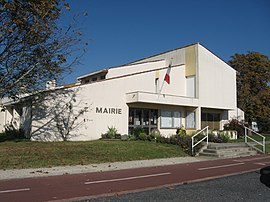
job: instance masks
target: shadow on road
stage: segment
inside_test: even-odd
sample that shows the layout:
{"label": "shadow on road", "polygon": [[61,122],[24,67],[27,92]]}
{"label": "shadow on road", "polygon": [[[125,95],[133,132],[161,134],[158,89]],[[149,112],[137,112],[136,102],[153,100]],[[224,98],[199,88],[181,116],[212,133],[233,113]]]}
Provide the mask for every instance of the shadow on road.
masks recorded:
{"label": "shadow on road", "polygon": [[260,175],[261,173],[260,179],[261,183],[262,183],[268,187],[270,188],[270,166],[266,167],[265,167],[260,170]]}

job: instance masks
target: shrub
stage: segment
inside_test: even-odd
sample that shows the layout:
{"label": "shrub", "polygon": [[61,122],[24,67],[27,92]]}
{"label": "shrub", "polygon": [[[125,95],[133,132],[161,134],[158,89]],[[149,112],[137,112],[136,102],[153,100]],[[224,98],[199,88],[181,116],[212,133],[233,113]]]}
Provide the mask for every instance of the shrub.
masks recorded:
{"label": "shrub", "polygon": [[147,140],[151,141],[155,141],[155,135],[151,133],[147,136]]}
{"label": "shrub", "polygon": [[108,139],[106,132],[105,134],[101,134],[101,139]]}
{"label": "shrub", "polygon": [[128,135],[128,139],[131,141],[134,141],[138,139],[132,134],[130,135]]}
{"label": "shrub", "polygon": [[3,134],[2,133],[2,138],[0,138],[4,141],[7,140],[24,139],[29,139],[31,138],[26,138],[25,135],[24,130],[21,128],[17,129],[11,124],[5,126],[5,130]]}
{"label": "shrub", "polygon": [[[204,135],[200,133],[200,135],[199,133],[196,137],[195,135],[194,141],[195,143],[199,141],[205,137],[205,135]],[[206,140],[207,139],[203,140],[206,141]]]}
{"label": "shrub", "polygon": [[177,145],[179,145],[186,153],[191,154],[191,149],[192,141],[191,136],[187,135],[181,135],[177,136]]}
{"label": "shrub", "polygon": [[116,128],[117,127],[111,126],[113,127],[108,127],[108,131],[104,134],[101,135],[101,138],[104,139],[121,139],[121,134],[118,134],[118,132]]}
{"label": "shrub", "polygon": [[211,142],[218,143],[222,143],[223,141],[221,137],[219,136],[221,135],[214,135],[213,133],[209,133],[208,137],[208,141]]}
{"label": "shrub", "polygon": [[166,137],[162,136],[157,136],[156,142],[160,143],[164,143],[163,144],[167,142]]}
{"label": "shrub", "polygon": [[229,123],[224,124],[224,130],[236,130],[238,135],[238,137],[243,137],[244,135],[244,126],[248,126],[247,125],[243,120],[239,121],[238,119],[232,119],[227,122]]}
{"label": "shrub", "polygon": [[121,139],[121,134],[117,133],[115,135],[115,139]]}
{"label": "shrub", "polygon": [[135,129],[134,127],[133,134],[135,138],[135,139],[139,139],[139,135],[142,133],[145,133],[144,129],[141,127],[136,127]]}
{"label": "shrub", "polygon": [[147,140],[147,136],[144,132],[139,134],[139,139],[144,141]]}
{"label": "shrub", "polygon": [[182,127],[178,128],[177,127],[176,134],[179,135],[186,135],[186,130]]}
{"label": "shrub", "polygon": [[160,135],[160,133],[158,129],[153,129],[149,135],[148,138],[149,141],[157,141],[157,137],[161,136]]}
{"label": "shrub", "polygon": [[173,135],[169,137],[170,143],[170,144],[177,145],[178,141],[178,139],[176,135]]}
{"label": "shrub", "polygon": [[223,133],[219,135],[223,143],[225,143],[229,142],[230,138],[228,134],[227,133]]}
{"label": "shrub", "polygon": [[110,127],[108,127],[107,136],[111,139],[115,138],[116,135],[118,131],[117,131],[116,127],[112,126]]}
{"label": "shrub", "polygon": [[151,132],[151,134],[154,134],[156,136],[160,136],[161,135],[159,130],[157,129],[152,129]]}
{"label": "shrub", "polygon": [[156,138],[156,142],[166,144],[164,143],[170,144],[177,145],[181,147],[186,153],[191,154],[191,136],[187,135],[173,135],[168,138],[163,136],[157,136]]}

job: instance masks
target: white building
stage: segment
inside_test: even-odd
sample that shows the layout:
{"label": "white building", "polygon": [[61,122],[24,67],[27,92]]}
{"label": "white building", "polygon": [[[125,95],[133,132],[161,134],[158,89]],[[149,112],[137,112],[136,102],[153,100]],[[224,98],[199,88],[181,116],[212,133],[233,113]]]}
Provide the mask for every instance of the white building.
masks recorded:
{"label": "white building", "polygon": [[[168,136],[175,133],[177,127],[183,127],[189,131],[198,130],[208,125],[212,129],[222,130],[224,122],[231,118],[242,115],[237,109],[236,100],[236,71],[215,55],[198,43],[149,57],[120,66],[91,73],[77,78],[77,84],[44,91],[42,98],[37,98],[37,94],[26,98],[18,103],[6,105],[7,110],[0,112],[0,127],[7,123],[11,118],[20,120],[21,127],[31,129],[27,131],[34,140],[57,140],[62,134],[68,132],[71,140],[93,140],[98,139],[112,126],[116,127],[120,134],[130,134],[135,127],[142,127],[148,133],[157,128],[161,134]],[[170,84],[163,80],[170,65]]]}

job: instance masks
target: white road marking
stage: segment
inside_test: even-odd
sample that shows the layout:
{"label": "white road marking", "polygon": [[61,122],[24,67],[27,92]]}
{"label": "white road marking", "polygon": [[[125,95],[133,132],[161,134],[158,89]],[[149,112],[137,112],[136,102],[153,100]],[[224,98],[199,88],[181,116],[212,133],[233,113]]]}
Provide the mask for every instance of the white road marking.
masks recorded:
{"label": "white road marking", "polygon": [[148,175],[138,176],[131,177],[121,178],[112,179],[104,180],[96,181],[86,182],[84,183],[85,185],[92,184],[104,183],[109,182],[123,181],[128,180],[138,179],[145,178],[156,177],[160,176],[171,175],[171,173],[169,172],[167,173],[161,173]]}
{"label": "white road marking", "polygon": [[270,156],[266,157],[262,157],[256,158],[247,159],[239,160],[234,160],[232,161],[239,162],[245,162],[257,160],[266,159],[270,158]]}
{"label": "white road marking", "polygon": [[0,194],[7,193],[16,192],[29,191],[30,191],[30,188],[24,188],[22,189],[18,189],[8,190],[4,190],[0,191]]}
{"label": "white road marking", "polygon": [[214,169],[228,167],[236,166],[246,164],[244,163],[237,163],[233,164],[229,164],[217,166],[210,167],[198,168],[199,171],[204,170]]}
{"label": "white road marking", "polygon": [[265,166],[267,164],[261,163],[253,163],[256,165],[260,165]]}
{"label": "white road marking", "polygon": [[270,164],[270,161],[268,161],[266,162],[254,163],[255,164],[262,165],[266,165]]}

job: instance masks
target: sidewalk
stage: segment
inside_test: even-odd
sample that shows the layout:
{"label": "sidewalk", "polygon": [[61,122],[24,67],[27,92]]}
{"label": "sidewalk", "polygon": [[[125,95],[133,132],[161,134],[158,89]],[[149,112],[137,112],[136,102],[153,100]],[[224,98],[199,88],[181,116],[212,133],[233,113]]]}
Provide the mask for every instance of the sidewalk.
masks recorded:
{"label": "sidewalk", "polygon": [[9,170],[0,170],[0,180],[17,179],[21,178],[42,177],[61,175],[70,174],[86,173],[93,172],[100,172],[116,170],[136,168],[147,167],[151,167],[176,164],[196,162],[200,161],[209,160],[209,158],[199,157],[178,157],[176,158],[153,159],[149,160],[130,161],[124,162],[105,163],[97,164],[83,165],[71,166],[63,166],[47,168],[20,169]]}

